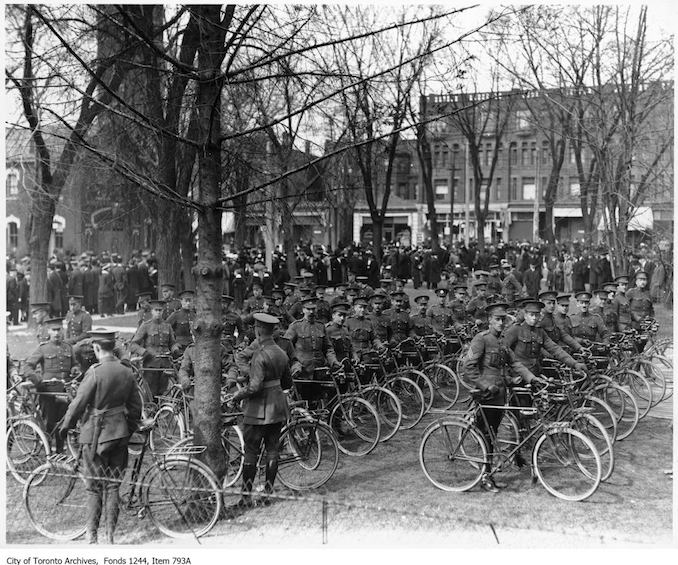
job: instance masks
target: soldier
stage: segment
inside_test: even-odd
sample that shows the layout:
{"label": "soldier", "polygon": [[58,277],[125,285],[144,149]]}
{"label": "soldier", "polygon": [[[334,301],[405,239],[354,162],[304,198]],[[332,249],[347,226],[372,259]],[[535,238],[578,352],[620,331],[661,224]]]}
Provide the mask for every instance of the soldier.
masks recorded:
{"label": "soldier", "polygon": [[618,331],[622,332],[627,329],[631,328],[632,322],[630,303],[626,295],[628,284],[628,277],[624,275],[615,278],[615,283],[617,283],[617,287],[614,299],[612,301],[612,305],[617,318]]}
{"label": "soldier", "polygon": [[318,320],[325,324],[329,322],[331,317],[331,311],[330,304],[325,299],[325,293],[326,287],[323,285],[317,285],[315,288],[316,301],[317,307],[317,316]]}
{"label": "soldier", "polygon": [[[298,362],[292,368],[292,377],[298,376],[303,379],[312,379],[316,368],[326,366],[336,369],[341,368],[332,345],[327,337],[324,325],[316,319],[316,298],[308,297],[302,301],[303,318],[291,323],[284,336],[294,347]],[[312,399],[317,398],[317,391],[310,387],[300,386],[299,391],[303,398]]]}
{"label": "soldier", "polygon": [[[375,294],[370,297],[370,304],[372,304],[371,299],[377,294],[382,296],[383,302],[383,310],[389,310],[392,306],[390,298],[390,293],[392,289],[391,279],[381,279],[381,284],[380,288],[375,290]],[[387,281],[388,284],[384,284],[383,281]]]}
{"label": "soldier", "polygon": [[[38,345],[37,349],[26,359],[26,380],[30,380],[35,385],[37,392],[65,392],[65,384],[78,379],[81,375],[80,367],[75,357],[72,346],[63,341],[63,318],[53,318],[45,321],[49,334],[49,340]],[[56,425],[66,412],[68,403],[63,399],[42,395],[40,399],[40,405],[46,421],[46,431],[50,436],[53,432]],[[56,450],[59,454],[63,448],[63,438],[57,433],[55,438]],[[42,369],[41,375],[36,371],[39,364]]]}
{"label": "soldier", "polygon": [[337,302],[332,307],[332,320],[326,326],[326,333],[333,346],[336,355],[338,359],[342,360],[347,358],[352,360],[353,354],[351,344],[351,339],[349,331],[346,327],[346,321],[349,310],[349,305],[345,302]]}
{"label": "soldier", "polygon": [[49,341],[49,332],[48,327],[45,322],[48,318],[49,315],[50,303],[36,303],[38,302],[30,304],[32,318],[36,325],[36,337],[38,344],[40,344]]}
{"label": "soldier", "polygon": [[428,295],[422,294],[415,297],[414,301],[416,305],[416,312],[411,317],[412,327],[409,334],[413,337],[417,336],[421,337],[434,334],[434,330],[430,320],[427,315],[429,299]]}
{"label": "soldier", "polygon": [[384,344],[391,342],[392,332],[391,321],[390,316],[385,313],[385,297],[380,293],[375,290],[375,294],[371,297],[370,301],[372,305],[372,312],[368,314],[368,318],[372,323],[374,329],[375,335]]}
{"label": "soldier", "polygon": [[[275,326],[278,322],[278,318],[262,313],[255,313],[255,331],[259,346],[251,361],[249,382],[228,401],[235,402],[241,399],[248,399],[244,408],[243,431],[245,450],[243,473],[242,497],[239,505],[243,507],[252,507],[251,494],[252,486],[256,476],[259,453],[263,441],[266,451],[265,493],[272,494],[278,466],[278,447],[281,429],[289,414],[287,400],[282,390],[291,388],[292,384],[287,356],[274,341],[273,336]],[[304,322],[294,322],[293,326]]]}
{"label": "soldier", "polygon": [[502,297],[502,292],[503,288],[499,273],[500,273],[500,267],[497,263],[489,265],[489,272],[487,292],[488,294],[487,299],[492,302],[499,301]]}
{"label": "soldier", "polygon": [[356,276],[356,280],[358,288],[359,296],[361,296],[369,299],[369,297],[373,295],[374,291],[372,287],[367,284],[368,277],[364,276]]}
{"label": "soldier", "polygon": [[446,289],[438,288],[436,294],[439,300],[437,304],[430,307],[427,313],[430,324],[435,332],[442,333],[453,324],[453,314],[452,309],[448,306],[447,301],[448,292]]}
{"label": "soldier", "polygon": [[150,303],[152,295],[151,292],[144,291],[137,294],[138,302],[137,323],[137,327],[140,327],[143,323],[148,321],[152,319]]}
{"label": "soldier", "polygon": [[163,283],[161,286],[161,295],[165,305],[163,310],[162,317],[163,320],[167,320],[168,316],[181,308],[181,301],[175,297],[175,285],[170,283]]}
{"label": "soldier", "polygon": [[113,544],[119,511],[119,497],[118,493],[128,460],[128,442],[141,417],[142,403],[137,391],[137,384],[131,370],[114,356],[115,332],[89,332],[98,362],[88,370],[66,414],[58,435],[62,438],[82,418],[79,441],[83,448],[83,458],[86,474],[85,482],[88,495],[87,526],[87,536],[89,544],[98,543],[97,535],[101,514],[105,509],[106,543]]}
{"label": "soldier", "polygon": [[618,328],[617,315],[615,306],[613,302],[617,285],[613,282],[603,283],[604,299],[601,315],[606,326],[610,332],[615,332],[619,331]]}
{"label": "soldier", "polygon": [[164,392],[168,385],[168,377],[162,369],[172,369],[172,362],[167,356],[179,353],[180,347],[176,342],[172,327],[162,319],[162,315],[165,310],[165,301],[156,300],[150,302],[152,319],[141,324],[137,330],[131,342],[131,353],[142,357],[144,369],[151,369],[143,371],[143,375],[154,398]]}
{"label": "soldier", "polygon": [[[191,335],[191,341],[184,350],[177,376],[178,381],[184,391],[190,393],[194,387],[195,372],[197,364],[197,359],[193,333],[195,328],[195,320],[191,320],[189,327]],[[233,363],[233,352],[228,350],[222,343],[220,349],[221,369],[222,379],[225,377]]]}
{"label": "soldier", "polygon": [[335,292],[333,297],[330,302],[330,307],[337,303],[346,302],[346,293],[348,285],[344,282],[340,282],[335,285]]}
{"label": "soldier", "polygon": [[312,287],[305,285],[303,285],[297,288],[300,295],[299,299],[292,307],[289,311],[290,316],[295,320],[300,320],[303,316],[303,301],[309,298],[313,298],[311,292],[312,294]]}
{"label": "soldier", "polygon": [[[407,282],[405,279],[394,279],[394,283],[395,291],[403,293],[403,309],[409,311],[410,307],[409,296],[406,294],[404,289]],[[393,293],[390,294],[393,296]]]}
{"label": "soldier", "polygon": [[647,290],[648,277],[647,273],[643,271],[639,271],[635,273],[635,279],[636,287],[629,290],[626,294],[630,306],[632,321],[632,327],[637,330],[640,329],[640,322],[648,318],[653,318],[655,314],[651,297],[648,288]]}
{"label": "soldier", "polygon": [[64,341],[70,345],[74,345],[78,342],[88,337],[88,333],[92,328],[92,319],[89,313],[82,308],[83,295],[71,295],[69,298],[69,310],[65,318],[66,324],[66,328]]}
{"label": "soldier", "polygon": [[451,301],[450,306],[452,313],[453,321],[454,325],[457,330],[466,322],[466,306],[468,297],[466,284],[458,284],[453,286],[454,294],[454,300]]}
{"label": "soldier", "polygon": [[[539,300],[544,303],[544,308],[542,312],[542,317],[538,324],[545,332],[546,334],[553,342],[562,347],[564,346],[568,347],[572,343],[566,343],[563,338],[563,335],[554,318],[556,307],[557,291],[546,291],[539,294]],[[575,342],[577,348],[580,347]]]}
{"label": "soldier", "polygon": [[295,283],[289,282],[284,282],[283,287],[284,295],[283,306],[288,313],[294,304],[299,301],[299,297],[296,292],[297,286]]}
{"label": "soldier", "polygon": [[349,316],[353,314],[353,305],[355,300],[359,295],[359,288],[355,285],[348,285],[346,293],[346,301],[349,305]]}
{"label": "soldier", "polygon": [[175,336],[176,342],[179,346],[179,350],[182,354],[188,346],[193,343],[193,339],[191,331],[191,326],[195,318],[195,314],[193,306],[193,301],[195,294],[193,290],[184,290],[179,295],[179,299],[181,304],[181,308],[173,312],[167,317],[166,321],[173,329]]}
{"label": "soldier", "polygon": [[559,294],[556,298],[556,310],[553,316],[553,319],[560,332],[560,339],[561,343],[573,351],[578,352],[583,348],[573,334],[571,319],[568,315],[571,294]]}
{"label": "soldier", "polygon": [[244,337],[242,318],[233,310],[234,297],[225,294],[221,296],[222,306],[222,325],[221,342],[228,352],[233,352],[238,344],[242,342]]}
{"label": "soldier", "polygon": [[127,288],[128,282],[126,269],[122,264],[122,259],[119,254],[114,254],[112,258],[114,264],[111,271],[114,280],[115,302],[115,314],[124,314],[124,310],[127,292]]}
{"label": "soldier", "polygon": [[580,339],[586,339],[590,341],[603,341],[607,339],[608,331],[602,319],[599,315],[589,313],[589,307],[592,294],[583,290],[575,295],[581,313],[571,315],[571,319],[573,330],[573,337]]}
{"label": "soldier", "polygon": [[477,280],[472,284],[476,290],[476,296],[470,300],[466,307],[467,315],[478,325],[483,328],[487,328],[487,316],[486,311],[487,303],[486,296],[487,282],[481,280]]}
{"label": "soldier", "polygon": [[279,319],[279,328],[284,332],[294,320],[289,314],[283,304],[284,295],[284,291],[280,289],[274,288],[272,291],[272,298],[273,302],[268,310],[270,314]]}
{"label": "soldier", "polygon": [[366,316],[366,311],[368,304],[368,299],[364,297],[358,297],[354,303],[354,315],[350,317],[346,320],[346,328],[350,337],[353,355],[356,359],[360,359],[364,352],[376,349],[382,349],[383,345],[375,333],[374,328],[371,322]]}
{"label": "soldier", "polygon": [[405,309],[405,292],[395,290],[391,295],[393,307],[390,314],[392,333],[390,344],[397,345],[412,334],[413,324],[408,312]]}
{"label": "soldier", "polygon": [[[476,397],[483,405],[504,406],[506,401],[506,382],[509,377],[509,369],[527,382],[540,381],[524,365],[517,360],[513,352],[500,339],[505,326],[508,303],[494,303],[486,307],[489,329],[478,333],[472,340],[464,362],[464,377],[474,387],[479,390]],[[486,420],[495,437],[503,416],[503,409],[481,408],[485,418],[480,414],[476,421],[476,425],[484,436],[490,453],[493,451],[492,437],[484,424]],[[491,461],[488,461],[480,484],[482,489],[489,492],[497,492],[506,485],[495,482],[489,473],[491,468]]]}
{"label": "soldier", "polygon": [[512,271],[512,265],[509,263],[504,263],[503,268],[504,274],[504,278],[502,282],[502,295],[509,307],[513,306],[517,295],[520,295],[522,291],[522,286],[518,281]]}

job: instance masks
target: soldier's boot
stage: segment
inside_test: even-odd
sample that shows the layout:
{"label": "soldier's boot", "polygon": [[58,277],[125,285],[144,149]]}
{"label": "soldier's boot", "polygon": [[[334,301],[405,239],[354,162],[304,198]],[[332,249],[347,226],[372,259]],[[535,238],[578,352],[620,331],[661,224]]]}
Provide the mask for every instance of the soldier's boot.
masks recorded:
{"label": "soldier's boot", "polygon": [[237,504],[238,507],[243,508],[253,508],[253,502],[251,497],[251,493],[254,480],[256,476],[257,469],[255,464],[246,464],[243,465],[243,480],[241,497]]}
{"label": "soldier's boot", "polygon": [[114,534],[117,524],[119,514],[118,491],[116,490],[110,490],[106,492],[105,507],[106,533],[106,544],[114,544]]}
{"label": "soldier's boot", "polygon": [[273,502],[269,495],[273,494],[274,488],[274,484],[278,469],[278,461],[276,460],[274,461],[268,461],[266,466],[265,479],[265,495],[262,501],[263,505],[269,506]]}
{"label": "soldier's boot", "polygon": [[89,544],[98,544],[98,531],[102,510],[102,500],[100,494],[95,491],[88,491],[87,495],[88,499],[88,513],[86,530],[87,542]]}

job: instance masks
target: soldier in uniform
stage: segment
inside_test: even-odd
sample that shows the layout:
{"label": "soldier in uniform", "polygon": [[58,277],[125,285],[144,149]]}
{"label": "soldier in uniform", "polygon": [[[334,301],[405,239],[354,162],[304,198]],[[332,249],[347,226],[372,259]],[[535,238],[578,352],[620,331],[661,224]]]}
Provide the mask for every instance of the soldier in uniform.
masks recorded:
{"label": "soldier in uniform", "polygon": [[571,294],[559,294],[556,298],[556,310],[553,315],[553,319],[560,332],[560,344],[567,346],[571,351],[578,352],[582,350],[582,346],[574,336],[573,333],[571,320],[568,314]]}
{"label": "soldier in uniform", "polygon": [[48,318],[50,305],[49,303],[36,303],[38,302],[30,304],[32,318],[36,325],[36,338],[39,345],[49,340],[49,331],[45,322]]}
{"label": "soldier in uniform", "polygon": [[519,283],[512,271],[512,267],[510,263],[505,263],[503,267],[504,273],[504,278],[502,282],[502,295],[504,299],[509,305],[509,307],[513,306],[515,301],[516,297],[520,295],[522,291],[522,284]]}
{"label": "soldier in uniform", "polygon": [[580,339],[586,339],[592,341],[603,341],[607,339],[608,331],[602,319],[599,315],[589,313],[589,307],[592,294],[583,290],[575,295],[581,313],[572,315],[571,319],[574,337]]}
{"label": "soldier in uniform", "polygon": [[346,301],[349,305],[349,316],[353,314],[353,305],[355,300],[359,295],[359,289],[357,285],[348,285],[346,293]]}
{"label": "soldier in uniform", "polygon": [[557,293],[556,291],[544,291],[538,295],[538,298],[544,305],[541,318],[538,322],[539,327],[543,329],[548,337],[556,344],[561,345],[561,333],[553,317],[555,312]]}
{"label": "soldier in uniform", "polygon": [[349,310],[349,305],[345,302],[337,302],[332,307],[332,320],[325,326],[328,339],[332,344],[336,355],[338,359],[342,360],[347,358],[352,359],[351,337],[346,326],[346,321]]}
{"label": "soldier in uniform", "polygon": [[373,295],[374,291],[372,287],[367,284],[368,277],[364,276],[357,276],[356,281],[358,288],[359,296],[361,296],[369,299],[369,297]]}
{"label": "soldier in uniform", "polygon": [[411,317],[412,326],[410,334],[413,337],[418,336],[420,337],[435,334],[434,330],[430,320],[427,315],[429,299],[428,295],[422,294],[415,297],[414,301],[416,305],[416,312]]}
{"label": "soldier in uniform", "polygon": [[615,283],[617,283],[617,287],[614,299],[612,301],[613,309],[616,315],[618,330],[622,332],[627,329],[631,328],[632,320],[630,304],[626,294],[628,286],[628,277],[624,275],[615,278]]}
{"label": "soldier in uniform", "polygon": [[293,305],[298,302],[299,298],[296,291],[297,287],[296,283],[289,282],[285,282],[283,285],[284,297],[283,302],[283,306],[288,313]]}
{"label": "soldier in uniform", "polygon": [[466,322],[466,307],[468,295],[467,294],[467,286],[464,284],[458,284],[453,287],[455,297],[450,304],[454,325],[457,330]]}
{"label": "soldier in uniform", "polygon": [[193,306],[193,301],[195,294],[193,290],[184,290],[178,295],[181,303],[181,308],[173,312],[167,317],[166,321],[173,329],[176,341],[179,346],[179,351],[183,353],[184,351],[193,341],[191,330],[191,326],[195,318],[195,314]]}
{"label": "soldier in uniform", "polygon": [[162,315],[162,319],[165,320],[174,312],[181,308],[181,301],[175,297],[175,285],[170,283],[165,283],[161,285],[161,291],[162,299],[165,303]]}
{"label": "soldier in uniform", "polygon": [[[341,364],[338,360],[332,345],[327,337],[324,325],[316,319],[316,298],[308,297],[302,302],[303,312],[303,318],[290,324],[284,336],[294,347],[298,362],[292,368],[292,376],[312,380],[315,368],[326,366],[336,369],[341,368]],[[299,386],[299,392],[303,398],[312,399],[317,398],[317,390],[308,386]]]}
{"label": "soldier in uniform", "polygon": [[612,282],[607,282],[602,284],[606,297],[603,302],[601,315],[606,326],[610,332],[618,332],[618,326],[616,310],[613,301],[617,285]]}
{"label": "soldier in uniform", "polygon": [[115,338],[115,332],[90,332],[97,361],[87,372],[67,412],[58,434],[61,438],[81,419],[79,441],[83,448],[83,460],[87,476],[85,480],[88,499],[87,522],[87,537],[90,544],[98,542],[98,529],[102,512],[104,511],[106,530],[106,543],[113,544],[119,511],[119,497],[118,493],[128,460],[128,442],[141,417],[142,406],[136,381],[131,370],[117,359],[113,353]]}
{"label": "soldier in uniform", "polygon": [[312,293],[312,287],[305,285],[303,285],[297,288],[300,295],[299,300],[293,305],[289,311],[290,316],[295,320],[300,320],[303,316],[303,301],[309,298],[313,298]]}
{"label": "soldier in uniform", "polygon": [[258,280],[254,280],[252,283],[252,296],[246,299],[243,306],[242,323],[243,321],[243,335],[249,343],[255,339],[254,324],[253,314],[263,312],[264,308],[263,284]]}
{"label": "soldier in uniform", "polygon": [[487,292],[487,299],[492,302],[499,301],[502,297],[502,292],[503,288],[499,273],[501,272],[498,264],[491,264],[489,267],[489,272]]}
{"label": "soldier in uniform", "polygon": [[390,316],[385,313],[385,307],[386,303],[384,295],[376,291],[370,300],[372,307],[372,312],[368,314],[368,318],[372,323],[376,337],[384,344],[391,342],[392,332],[391,321]]}
{"label": "soldier in uniform", "polygon": [[[506,401],[506,387],[510,370],[527,382],[538,380],[524,365],[517,360],[513,351],[506,346],[501,338],[505,325],[508,303],[494,303],[486,307],[489,329],[478,333],[472,340],[464,362],[464,378],[477,390],[476,397],[483,405],[504,406]],[[489,452],[493,451],[491,436],[485,425],[485,419],[496,437],[503,414],[503,409],[482,408],[485,418],[480,415],[476,423],[485,439]],[[498,492],[500,487],[507,486],[495,482],[489,474],[491,467],[491,460],[485,467],[485,473],[481,480],[481,489],[491,492]]]}
{"label": "soldier in uniform", "polygon": [[244,409],[243,432],[245,451],[243,470],[242,498],[238,505],[245,507],[252,507],[251,492],[253,483],[256,476],[259,453],[263,441],[266,451],[265,493],[272,493],[277,472],[279,455],[278,448],[281,430],[289,415],[287,400],[282,390],[292,388],[292,381],[287,356],[275,342],[273,338],[274,329],[279,320],[272,316],[261,313],[255,313],[255,329],[258,346],[252,357],[249,374],[249,382],[231,398],[230,402],[247,399]]}
{"label": "soldier in uniform", "polygon": [[[410,307],[409,296],[406,294],[404,289],[407,282],[405,279],[394,279],[395,292],[403,292],[403,309],[409,311]],[[393,293],[390,294],[393,296]]]}
{"label": "soldier in uniform", "polygon": [[427,313],[430,324],[435,332],[442,333],[453,324],[453,315],[452,311],[447,302],[448,290],[440,288],[436,290],[436,294],[439,300],[439,303],[430,307]]}
{"label": "soldier in uniform", "polygon": [[289,314],[283,304],[284,296],[284,291],[275,287],[272,291],[272,298],[273,302],[269,308],[269,314],[279,319],[279,327],[283,332],[288,328],[290,323],[294,320]]}
{"label": "soldier in uniform", "polygon": [[346,302],[346,297],[347,283],[341,282],[335,285],[334,295],[330,302],[330,307],[337,303]]}
{"label": "soldier in uniform", "polygon": [[143,323],[148,321],[152,319],[150,303],[152,294],[149,292],[144,291],[137,294],[138,300],[137,327],[140,327]]}
{"label": "soldier in uniform", "polygon": [[630,306],[632,321],[632,326],[635,330],[640,328],[640,322],[648,318],[653,318],[655,314],[651,297],[648,288],[647,290],[648,277],[647,273],[643,271],[639,271],[635,273],[635,279],[636,287],[629,290],[626,294]]}
{"label": "soldier in uniform", "polygon": [[481,280],[477,280],[472,284],[476,290],[476,296],[470,300],[466,307],[467,315],[477,324],[483,329],[487,327],[487,316],[486,311],[487,303],[486,296],[487,282]]}
{"label": "soldier in uniform", "polygon": [[[232,296],[223,294],[221,298],[222,304],[222,323],[221,344],[227,351],[232,353],[238,344],[243,341],[243,325],[241,317],[233,310],[233,303],[234,299]],[[238,335],[236,336],[236,331]]]}
{"label": "soldier in uniform", "polygon": [[83,297],[79,295],[71,295],[69,298],[69,310],[65,318],[66,324],[65,338],[64,341],[72,345],[88,337],[88,333],[92,328],[92,319],[89,313],[82,308],[82,303]]}
{"label": "soldier in uniform", "polygon": [[317,316],[318,320],[325,324],[329,322],[331,317],[331,311],[330,304],[325,299],[325,293],[326,287],[323,285],[317,285],[315,288],[316,301],[317,307]]}
{"label": "soldier in uniform", "polygon": [[180,353],[180,346],[176,342],[172,328],[162,317],[165,305],[163,301],[156,300],[150,302],[152,319],[141,324],[135,334],[130,345],[131,353],[143,357],[143,368],[152,370],[143,371],[144,378],[148,384],[151,394],[155,397],[161,394],[168,388],[168,378],[161,369],[168,369],[172,367],[171,360],[165,356]]}
{"label": "soldier in uniform", "polygon": [[363,352],[372,351],[385,347],[376,335],[372,323],[366,316],[366,311],[368,304],[368,299],[364,297],[358,297],[354,303],[354,315],[350,317],[346,320],[346,328],[350,337],[353,355],[358,361],[361,357]]}
{"label": "soldier in uniform", "polygon": [[[53,318],[45,321],[49,334],[49,340],[38,345],[37,349],[26,359],[26,379],[31,381],[36,388],[37,392],[64,392],[66,383],[78,379],[81,375],[80,367],[74,354],[72,346],[63,341],[63,318]],[[68,403],[63,399],[42,395],[40,399],[40,404],[46,423],[46,430],[48,434],[52,434],[56,425],[66,412]],[[63,450],[63,441],[60,435],[56,434],[55,441],[57,453]],[[42,369],[41,375],[37,370],[38,364]]]}
{"label": "soldier in uniform", "polygon": [[392,333],[390,343],[394,345],[398,345],[405,339],[411,336],[413,325],[409,314],[405,308],[405,299],[406,295],[402,290],[391,292],[391,297],[393,306],[390,314],[390,318]]}

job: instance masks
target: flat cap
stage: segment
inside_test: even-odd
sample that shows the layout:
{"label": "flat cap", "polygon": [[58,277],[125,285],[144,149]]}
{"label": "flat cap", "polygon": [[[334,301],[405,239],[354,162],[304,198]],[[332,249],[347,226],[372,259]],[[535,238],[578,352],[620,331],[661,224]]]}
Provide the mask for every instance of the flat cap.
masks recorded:
{"label": "flat cap", "polygon": [[62,327],[64,319],[63,317],[57,317],[56,318],[52,318],[45,320],[44,324],[50,327]]}
{"label": "flat cap", "polygon": [[500,302],[496,302],[498,303],[493,303],[486,306],[485,311],[488,315],[502,316],[506,316],[509,305],[506,303]]}
{"label": "flat cap", "polygon": [[575,299],[579,301],[589,302],[591,300],[592,296],[593,295],[589,292],[585,291],[581,291],[575,294]]}
{"label": "flat cap", "polygon": [[108,330],[104,328],[94,328],[86,333],[95,341],[114,341],[117,336],[117,332]]}
{"label": "flat cap", "polygon": [[531,299],[524,301],[523,306],[525,312],[532,312],[537,313],[541,312],[542,308],[544,308],[544,303],[538,300]]}
{"label": "flat cap", "polygon": [[558,293],[555,291],[544,291],[538,295],[539,300],[551,300],[555,301],[557,299]]}
{"label": "flat cap", "polygon": [[279,323],[279,319],[277,317],[261,312],[253,314],[253,318],[257,324],[266,325],[275,325]]}

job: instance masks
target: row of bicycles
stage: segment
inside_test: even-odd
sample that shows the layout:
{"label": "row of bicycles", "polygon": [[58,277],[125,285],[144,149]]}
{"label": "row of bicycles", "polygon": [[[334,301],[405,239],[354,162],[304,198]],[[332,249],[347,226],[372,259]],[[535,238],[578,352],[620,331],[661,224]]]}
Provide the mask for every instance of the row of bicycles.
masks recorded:
{"label": "row of bicycles", "polygon": [[[495,476],[512,465],[529,466],[534,480],[540,482],[549,493],[564,500],[579,501],[589,498],[603,481],[609,480],[615,468],[614,445],[628,438],[651,409],[673,395],[673,361],[672,340],[657,338],[658,326],[654,320],[646,320],[639,329],[612,334],[608,343],[585,342],[582,351],[572,356],[587,365],[587,370],[581,373],[571,370],[554,360],[543,359],[539,385],[509,387],[505,406],[483,405],[483,394],[463,379],[463,353],[457,360],[457,381],[463,392],[459,406],[440,411],[440,416],[425,429],[419,447],[420,466],[429,481],[442,490],[457,492],[469,491],[480,482],[484,474]],[[488,424],[484,409],[503,410],[501,423],[496,433]],[[523,453],[530,454],[526,462]]]}

